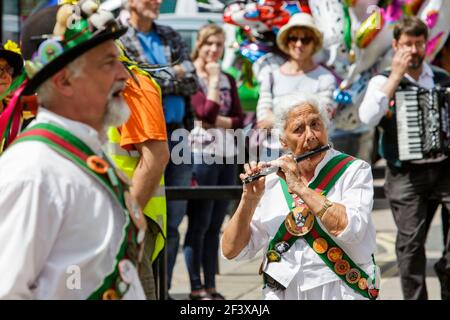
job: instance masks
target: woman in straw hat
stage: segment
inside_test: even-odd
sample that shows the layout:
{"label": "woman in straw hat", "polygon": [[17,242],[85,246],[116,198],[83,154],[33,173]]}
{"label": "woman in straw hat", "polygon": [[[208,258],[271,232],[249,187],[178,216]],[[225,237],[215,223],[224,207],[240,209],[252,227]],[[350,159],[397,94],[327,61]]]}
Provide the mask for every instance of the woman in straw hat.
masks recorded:
{"label": "woman in straw hat", "polygon": [[[331,72],[314,62],[313,57],[322,47],[323,43],[323,33],[317,28],[311,15],[304,13],[299,13],[292,16],[288,23],[281,28],[277,35],[277,44],[281,51],[288,55],[288,60],[278,68],[273,70],[269,75],[263,79],[260,89],[260,96],[257,107],[258,128],[270,130],[273,126],[273,114],[281,97],[297,92],[306,92],[314,94],[325,104],[330,118],[334,111],[334,104],[332,100],[332,93],[336,86],[336,81]],[[266,152],[260,152],[261,159],[266,160],[271,160],[279,157],[281,149],[277,138],[273,135],[273,139],[264,141],[262,143],[263,148],[272,149],[271,155]]]}

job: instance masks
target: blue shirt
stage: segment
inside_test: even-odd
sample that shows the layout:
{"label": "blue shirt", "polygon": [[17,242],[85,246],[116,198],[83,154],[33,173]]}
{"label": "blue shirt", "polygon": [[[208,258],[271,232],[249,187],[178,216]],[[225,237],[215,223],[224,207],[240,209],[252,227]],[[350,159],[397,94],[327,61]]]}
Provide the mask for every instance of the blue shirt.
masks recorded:
{"label": "blue shirt", "polygon": [[[168,63],[164,51],[164,47],[160,37],[153,28],[152,32],[146,33],[138,32],[137,35],[140,43],[148,60],[149,63],[154,64],[159,64],[164,65]],[[165,120],[167,124],[174,123],[182,123],[185,113],[185,102],[184,97],[175,95],[163,95],[163,103]]]}

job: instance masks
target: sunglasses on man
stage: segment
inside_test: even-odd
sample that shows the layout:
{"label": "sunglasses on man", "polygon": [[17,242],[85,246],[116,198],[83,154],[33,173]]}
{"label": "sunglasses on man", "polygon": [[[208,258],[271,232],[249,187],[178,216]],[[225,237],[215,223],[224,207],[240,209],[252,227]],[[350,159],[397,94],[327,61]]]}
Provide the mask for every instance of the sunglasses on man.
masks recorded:
{"label": "sunglasses on man", "polygon": [[291,35],[287,37],[288,44],[289,43],[293,42],[295,43],[300,40],[303,45],[307,45],[311,43],[313,40],[313,38],[308,36],[303,37],[293,36],[295,35]]}

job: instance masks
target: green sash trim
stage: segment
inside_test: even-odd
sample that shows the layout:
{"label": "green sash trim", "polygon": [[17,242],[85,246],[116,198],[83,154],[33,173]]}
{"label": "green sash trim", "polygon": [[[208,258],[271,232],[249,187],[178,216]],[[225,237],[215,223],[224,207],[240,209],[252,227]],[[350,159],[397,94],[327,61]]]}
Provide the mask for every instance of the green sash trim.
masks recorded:
{"label": "green sash trim", "polygon": [[115,287],[117,278],[120,276],[118,266],[119,262],[125,258],[128,244],[130,236],[135,239],[136,235],[134,231],[128,211],[125,204],[124,195],[124,191],[128,190],[128,185],[122,184],[115,174],[112,164],[104,155],[103,159],[108,162],[109,168],[107,174],[102,174],[95,172],[87,165],[86,160],[89,156],[96,155],[84,142],[69,132],[59,127],[52,124],[37,124],[23,132],[14,142],[14,144],[29,141],[38,141],[46,144],[54,150],[75,163],[84,171],[95,179],[110,192],[124,210],[126,221],[122,231],[121,245],[115,259],[113,270],[107,275],[103,281],[87,299],[90,300],[102,299],[103,293],[108,289]]}
{"label": "green sash trim", "polygon": [[[330,236],[323,230],[318,222],[316,217],[314,217],[314,223],[312,228],[307,234],[302,237],[308,244],[320,257],[329,268],[345,283],[354,290],[369,299],[376,299],[377,292],[368,293],[372,290],[369,282],[370,278],[365,271],[360,268]],[[308,185],[309,188],[319,191],[326,196],[330,190],[350,165],[354,162],[354,158],[343,153],[332,158],[321,170],[315,180]],[[328,259],[327,253],[330,248],[338,248],[342,251],[342,256],[340,260],[344,260],[348,262],[349,266],[348,270],[356,269],[359,273],[361,279],[367,280],[367,288],[363,290],[359,287],[358,282],[352,283],[348,281],[346,274],[341,275],[335,272],[335,263]],[[299,237],[290,234],[286,229],[284,219],[276,234],[269,244],[268,250],[274,250],[276,244],[282,241],[286,241],[289,245],[289,249]],[[290,210],[295,207],[295,202],[292,196],[289,192],[287,184],[283,179],[279,178],[283,193]],[[314,249],[313,243],[318,238],[324,239],[327,244],[327,250],[321,254]],[[374,283],[375,279],[372,279],[372,284]],[[372,254],[373,261],[375,265],[375,262]]]}

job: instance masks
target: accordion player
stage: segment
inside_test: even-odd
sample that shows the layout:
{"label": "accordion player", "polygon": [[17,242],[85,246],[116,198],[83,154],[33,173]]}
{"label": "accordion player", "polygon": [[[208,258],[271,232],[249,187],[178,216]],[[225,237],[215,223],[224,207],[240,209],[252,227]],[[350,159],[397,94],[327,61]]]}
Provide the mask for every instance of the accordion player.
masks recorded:
{"label": "accordion player", "polygon": [[430,90],[415,86],[409,86],[396,92],[394,99],[395,100],[398,152],[400,161],[418,160],[432,158],[450,153],[450,127],[449,129],[450,88],[438,86]]}

